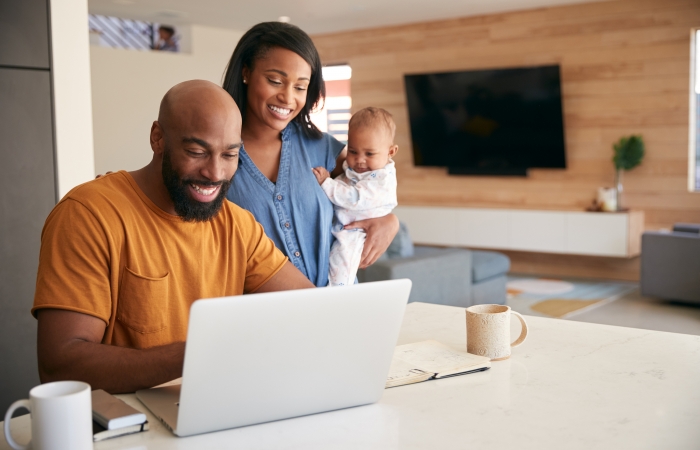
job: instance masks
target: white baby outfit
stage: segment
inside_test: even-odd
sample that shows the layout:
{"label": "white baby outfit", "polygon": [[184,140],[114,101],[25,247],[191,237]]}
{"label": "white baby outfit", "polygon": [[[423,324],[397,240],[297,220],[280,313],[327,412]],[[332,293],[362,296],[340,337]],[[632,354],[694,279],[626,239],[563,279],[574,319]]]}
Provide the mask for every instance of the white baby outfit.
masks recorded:
{"label": "white baby outfit", "polygon": [[358,220],[381,217],[390,213],[397,204],[396,190],[397,186],[396,172],[394,162],[390,161],[384,168],[363,173],[357,173],[347,166],[347,161],[343,165],[344,173],[333,179],[328,177],[321,186],[334,206],[334,216],[332,232],[336,240],[333,244],[330,252],[329,285],[334,286],[350,285],[354,283],[359,266],[366,235],[365,231],[358,229],[344,231],[343,226]]}

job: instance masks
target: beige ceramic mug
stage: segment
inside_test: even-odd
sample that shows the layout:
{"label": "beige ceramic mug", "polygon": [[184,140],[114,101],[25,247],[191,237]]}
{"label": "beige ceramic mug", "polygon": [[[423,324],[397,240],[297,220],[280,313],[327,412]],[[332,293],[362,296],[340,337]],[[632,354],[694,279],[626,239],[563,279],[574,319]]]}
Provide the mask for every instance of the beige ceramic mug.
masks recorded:
{"label": "beige ceramic mug", "polygon": [[[523,344],[528,332],[527,325],[523,317],[508,306],[487,304],[472,306],[466,309],[467,341],[467,353],[488,357],[493,361],[503,360],[509,358],[511,354],[511,348]],[[511,314],[516,315],[520,321],[522,327],[520,336],[511,344],[510,328]]]}

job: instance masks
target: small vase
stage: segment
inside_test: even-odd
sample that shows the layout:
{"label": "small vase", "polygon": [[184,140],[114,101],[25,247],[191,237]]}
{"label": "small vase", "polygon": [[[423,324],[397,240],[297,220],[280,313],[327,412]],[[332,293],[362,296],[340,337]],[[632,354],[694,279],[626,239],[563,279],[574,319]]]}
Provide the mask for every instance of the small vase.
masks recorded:
{"label": "small vase", "polygon": [[615,179],[616,201],[616,205],[617,211],[623,211],[622,200],[623,189],[622,178],[622,169],[616,169]]}

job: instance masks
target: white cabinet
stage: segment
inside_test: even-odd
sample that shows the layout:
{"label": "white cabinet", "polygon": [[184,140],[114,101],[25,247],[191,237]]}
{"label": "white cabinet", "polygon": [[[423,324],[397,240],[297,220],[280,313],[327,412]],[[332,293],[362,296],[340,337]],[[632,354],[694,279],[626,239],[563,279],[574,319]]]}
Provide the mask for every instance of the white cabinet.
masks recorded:
{"label": "white cabinet", "polygon": [[502,248],[508,245],[508,211],[495,209],[482,209],[478,210],[468,209],[460,209],[457,213],[458,220],[457,225],[458,234],[457,245]]}
{"label": "white cabinet", "polygon": [[629,214],[620,213],[609,214],[603,213],[569,212],[566,216],[566,243],[565,252],[575,254],[609,256],[627,256]]}
{"label": "white cabinet", "polygon": [[457,225],[458,223],[458,211],[454,208],[442,208],[438,207],[424,208],[417,208],[410,207],[406,208],[401,208],[402,212],[399,218],[407,224],[411,236],[421,236],[421,243],[447,246],[452,245],[457,245],[458,239]]}
{"label": "white cabinet", "polygon": [[456,246],[553,253],[622,257],[638,256],[644,217],[641,211],[614,213],[567,211],[544,211],[499,209],[399,206],[394,212],[407,226],[414,242],[421,244]]}
{"label": "white cabinet", "polygon": [[565,249],[566,233],[566,216],[558,212],[530,211],[509,211],[508,219],[509,241],[509,249],[524,251],[563,253]]}

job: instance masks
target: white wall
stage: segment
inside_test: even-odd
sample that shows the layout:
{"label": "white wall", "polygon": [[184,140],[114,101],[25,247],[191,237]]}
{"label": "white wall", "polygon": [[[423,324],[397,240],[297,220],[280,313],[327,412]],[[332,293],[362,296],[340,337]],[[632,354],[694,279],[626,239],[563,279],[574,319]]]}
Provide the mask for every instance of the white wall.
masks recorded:
{"label": "white wall", "polygon": [[87,24],[88,11],[87,0],[50,0],[53,99],[56,148],[56,170],[58,199],[62,198],[68,191],[77,185],[93,179],[95,170],[93,144],[92,110],[90,84],[90,57]]}
{"label": "white wall", "polygon": [[94,46],[90,47],[92,78],[92,93],[95,166],[96,173],[121,170],[135,170],[150,162],[152,152],[149,145],[149,133],[152,123],[157,117],[160,100],[170,87],[182,81],[193,79],[204,79],[220,84],[228,61],[243,32],[193,25],[191,29],[191,53],[148,52],[107,48]]}

